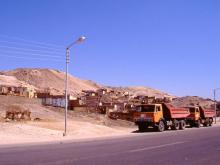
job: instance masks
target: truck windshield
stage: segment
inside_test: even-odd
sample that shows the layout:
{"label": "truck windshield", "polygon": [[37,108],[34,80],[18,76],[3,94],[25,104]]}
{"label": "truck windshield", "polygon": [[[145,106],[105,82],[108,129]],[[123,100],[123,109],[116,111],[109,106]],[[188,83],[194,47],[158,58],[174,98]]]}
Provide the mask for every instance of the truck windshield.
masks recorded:
{"label": "truck windshield", "polygon": [[155,108],[155,106],[153,105],[146,105],[148,106],[143,106],[139,107],[138,111],[143,112],[154,112]]}
{"label": "truck windshield", "polygon": [[190,108],[189,111],[190,109],[190,113],[195,113],[195,108]]}

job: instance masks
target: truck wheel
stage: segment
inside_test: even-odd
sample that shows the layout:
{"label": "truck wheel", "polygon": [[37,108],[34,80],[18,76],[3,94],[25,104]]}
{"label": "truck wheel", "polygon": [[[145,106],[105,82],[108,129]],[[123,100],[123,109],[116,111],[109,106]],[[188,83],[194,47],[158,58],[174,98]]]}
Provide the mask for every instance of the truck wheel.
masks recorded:
{"label": "truck wheel", "polygon": [[178,130],[179,128],[179,122],[176,120],[175,120],[172,127],[172,130]]}
{"label": "truck wheel", "polygon": [[209,125],[209,119],[206,119],[203,125],[204,127],[208,127]]}
{"label": "truck wheel", "polygon": [[165,125],[163,121],[160,121],[158,125],[158,130],[159,132],[163,132],[165,129]]}
{"label": "truck wheel", "polygon": [[213,119],[209,119],[209,126],[212,126],[213,122]]}
{"label": "truck wheel", "polygon": [[205,127],[209,126],[207,125],[209,124],[205,122],[203,125]]}
{"label": "truck wheel", "polygon": [[200,120],[198,120],[195,124],[196,127],[199,128],[200,128]]}
{"label": "truck wheel", "polygon": [[195,126],[195,123],[191,123],[189,124],[191,129],[193,127]]}
{"label": "truck wheel", "polygon": [[138,124],[138,128],[140,132],[142,132],[146,131],[147,127],[147,125],[145,124]]}
{"label": "truck wheel", "polygon": [[186,125],[186,122],[183,120],[181,120],[180,123],[180,130],[184,130]]}

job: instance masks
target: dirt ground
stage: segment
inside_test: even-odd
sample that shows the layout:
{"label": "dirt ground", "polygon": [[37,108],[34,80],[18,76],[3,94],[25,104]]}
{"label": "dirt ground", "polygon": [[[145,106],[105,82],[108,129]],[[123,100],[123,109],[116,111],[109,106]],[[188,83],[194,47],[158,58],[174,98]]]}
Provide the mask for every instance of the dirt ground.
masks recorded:
{"label": "dirt ground", "polygon": [[[134,123],[125,121],[117,120],[110,120],[107,116],[99,114],[90,114],[86,112],[74,111],[68,111],[68,120],[67,124],[68,132],[68,136],[63,137],[64,127],[64,109],[59,108],[47,107],[42,106],[40,99],[29,99],[21,97],[11,96],[0,96],[0,145],[7,144],[29,143],[38,142],[48,142],[64,140],[69,140],[78,139],[99,137],[112,136],[123,135],[128,134],[137,129]],[[31,111],[31,121],[13,121],[7,122],[4,118],[7,107],[11,105],[17,105],[23,108]]]}

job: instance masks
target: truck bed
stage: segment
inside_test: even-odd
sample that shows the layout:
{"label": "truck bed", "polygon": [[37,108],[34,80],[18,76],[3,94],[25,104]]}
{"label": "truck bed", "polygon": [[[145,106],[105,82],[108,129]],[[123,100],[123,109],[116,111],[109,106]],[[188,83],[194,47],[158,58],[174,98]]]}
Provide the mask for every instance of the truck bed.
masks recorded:
{"label": "truck bed", "polygon": [[215,111],[210,109],[205,109],[201,107],[199,107],[200,112],[201,116],[201,118],[205,119],[206,118],[213,118],[215,115]]}
{"label": "truck bed", "polygon": [[162,106],[163,106],[164,114],[163,114],[166,119],[178,119],[187,118],[190,114],[189,110],[186,108],[178,108],[173,106],[173,105],[165,103],[163,103]]}

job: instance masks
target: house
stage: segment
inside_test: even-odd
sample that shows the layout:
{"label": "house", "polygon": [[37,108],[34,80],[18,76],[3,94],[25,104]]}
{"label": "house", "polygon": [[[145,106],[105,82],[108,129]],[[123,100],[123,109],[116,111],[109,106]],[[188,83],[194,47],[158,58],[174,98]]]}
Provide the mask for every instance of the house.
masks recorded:
{"label": "house", "polygon": [[[37,96],[36,90],[32,88],[24,87],[19,87],[18,90],[20,94],[20,96],[23,96],[29,98],[36,98]],[[17,93],[17,88],[15,91],[14,89],[14,93]]]}

